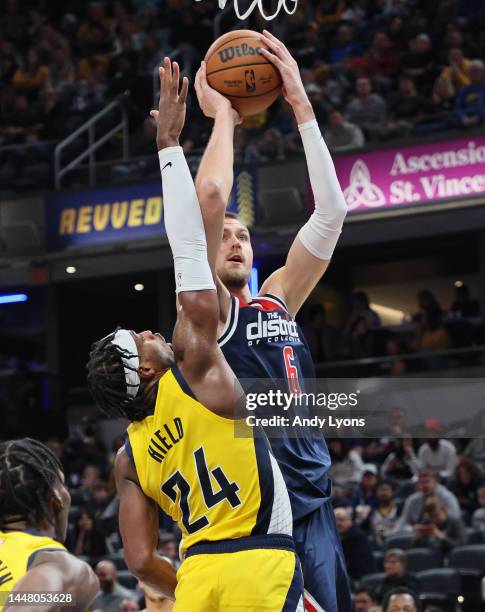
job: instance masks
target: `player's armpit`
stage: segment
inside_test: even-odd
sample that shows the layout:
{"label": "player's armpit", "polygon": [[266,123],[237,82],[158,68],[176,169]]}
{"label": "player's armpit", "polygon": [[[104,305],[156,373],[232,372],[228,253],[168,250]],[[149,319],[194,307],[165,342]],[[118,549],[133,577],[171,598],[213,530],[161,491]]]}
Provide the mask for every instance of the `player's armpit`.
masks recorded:
{"label": "player's armpit", "polygon": [[123,447],[117,454],[115,465],[115,475],[117,490],[120,497],[119,524],[123,542],[125,560],[130,571],[141,580],[167,597],[174,599],[174,593],[176,585],[176,573],[172,565],[160,556],[157,551],[158,537],[158,513],[156,504],[144,494],[139,485],[135,468]]}
{"label": "player's armpit", "polygon": [[261,295],[268,293],[280,298],[284,301],[291,315],[295,316],[326,270],[329,264],[329,260],[323,260],[312,255],[303,245],[298,237],[296,237],[289,251],[285,265],[270,275],[263,284],[260,291]]}
{"label": "player's armpit", "polygon": [[[16,583],[12,593],[29,592],[53,592],[71,596],[74,604],[70,609],[74,610],[86,610],[95,597],[99,587],[99,581],[90,566],[86,563],[76,558],[66,551],[41,551],[35,558],[32,566],[22,579]],[[59,602],[53,602],[42,605],[36,605],[35,609],[41,612],[52,612],[59,609]],[[19,609],[17,607],[5,607],[4,610],[12,612]]]}

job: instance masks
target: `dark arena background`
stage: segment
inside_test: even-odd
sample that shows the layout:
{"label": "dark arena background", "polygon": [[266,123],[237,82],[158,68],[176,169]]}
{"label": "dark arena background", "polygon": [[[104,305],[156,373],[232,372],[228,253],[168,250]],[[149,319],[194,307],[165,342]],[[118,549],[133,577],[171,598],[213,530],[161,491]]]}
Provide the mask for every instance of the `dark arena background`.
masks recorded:
{"label": "dark arena background", "polygon": [[[118,499],[112,471],[116,451],[123,445],[126,421],[105,419],[97,410],[87,388],[86,367],[91,343],[120,325],[128,329],[158,331],[170,339],[176,316],[172,258],[165,232],[155,124],[148,112],[159,105],[159,65],[165,56],[177,61],[190,81],[186,121],[180,144],[195,175],[213,123],[201,114],[193,88],[194,77],[207,49],[217,37],[233,29],[268,29],[286,44],[299,66],[303,83],[332,156],[349,211],[329,268],[298,314],[320,379],[402,380],[419,392],[422,379],[477,380],[485,376],[485,3],[481,0],[300,0],[292,15],[295,2],[226,2],[183,0],[58,1],[0,0],[0,441],[30,436],[46,443],[63,464],[72,500],[66,546],[73,554],[88,561],[101,577],[101,591],[91,610],[162,610],[164,603],[126,569],[118,523]],[[434,405],[419,424],[406,423],[405,408],[398,400],[390,406],[390,425],[381,437],[348,436],[327,440],[332,457],[333,503],[357,612],[398,610],[385,605],[385,595],[395,585],[416,591],[423,612],[485,611],[485,393],[471,402],[464,393],[456,398],[454,434]],[[229,206],[250,228],[255,258],[250,282],[253,296],[271,272],[283,264],[294,236],[312,212],[314,204],[301,141],[291,107],[281,97],[266,111],[246,119],[236,128],[234,186]],[[161,512],[159,550],[178,567],[180,530]],[[416,490],[428,497],[426,521],[402,508]],[[474,412],[473,426],[459,418],[465,405]],[[243,21],[236,18],[251,7],[255,7]]]}

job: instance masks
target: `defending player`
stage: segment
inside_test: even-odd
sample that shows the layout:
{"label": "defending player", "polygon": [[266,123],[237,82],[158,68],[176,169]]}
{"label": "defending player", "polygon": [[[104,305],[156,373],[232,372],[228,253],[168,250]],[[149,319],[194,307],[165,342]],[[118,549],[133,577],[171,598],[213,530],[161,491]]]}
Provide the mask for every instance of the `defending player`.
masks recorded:
{"label": "defending player", "polygon": [[[99,407],[109,414],[129,418],[127,445],[117,455],[115,471],[120,500],[120,525],[128,568],[144,582],[175,599],[174,610],[192,612],[215,610],[276,611],[303,610],[302,578],[291,535],[291,509],[283,477],[264,437],[255,437],[251,428],[246,428],[244,437],[235,437],[234,420],[237,399],[242,393],[217,343],[219,306],[214,282],[208,262],[204,226],[192,179],[178,140],[184,122],[187,79],[179,95],[179,67],[166,59],[161,70],[161,90],[157,136],[165,206],[165,225],[174,258],[178,308],[172,348],[159,334],[118,330],[93,345],[89,365],[88,383]],[[183,534],[182,547],[185,558],[176,576],[172,566],[157,554],[158,505],[178,523]],[[237,116],[223,105],[217,115],[211,140],[218,140],[220,130],[233,129]],[[182,184],[192,184],[192,189],[180,194]],[[217,212],[223,221],[225,205]]]}
{"label": "defending player", "polygon": [[[98,579],[89,565],[69,554],[61,542],[65,540],[70,503],[70,495],[64,484],[63,466],[49,448],[36,440],[26,438],[0,443],[0,609],[7,611],[33,609],[43,612],[56,611],[71,604],[70,610],[85,610],[93,600],[99,588]],[[38,598],[29,605],[29,596]]]}
{"label": "defending player", "polygon": [[[290,323],[327,268],[341,231],[347,208],[332,162],[301,80],[298,66],[283,43],[265,30],[262,38],[272,51],[261,51],[280,71],[283,81],[283,95],[294,111],[302,139],[315,201],[315,211],[294,240],[284,266],[276,271],[265,281],[257,298],[251,298],[248,286],[253,256],[248,229],[233,215],[228,215],[223,228],[215,223],[212,209],[228,202],[232,184],[232,156],[226,152],[233,147],[233,133],[227,129],[218,148],[208,148],[195,181],[206,228],[211,265],[215,266],[220,307],[219,345],[238,378],[287,379],[291,390],[297,385],[304,392],[303,380],[315,378],[315,371],[307,344],[298,325]],[[336,527],[330,499],[331,482],[326,474],[331,462],[325,440],[301,431],[298,438],[284,436],[270,440],[276,458],[282,470],[289,491],[294,520],[294,536],[303,571],[309,610],[317,610],[317,603],[327,612],[346,612],[351,610],[351,597],[342,549]],[[198,77],[198,96],[211,89],[206,82],[204,63]]]}

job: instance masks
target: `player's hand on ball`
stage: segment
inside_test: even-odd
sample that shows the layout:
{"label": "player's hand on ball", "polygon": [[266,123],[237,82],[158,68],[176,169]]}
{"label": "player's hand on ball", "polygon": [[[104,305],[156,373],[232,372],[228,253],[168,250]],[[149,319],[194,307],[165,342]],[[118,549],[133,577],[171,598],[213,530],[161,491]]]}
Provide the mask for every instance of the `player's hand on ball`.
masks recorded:
{"label": "player's hand on ball", "polygon": [[203,60],[195,78],[195,88],[200,108],[205,116],[211,118],[215,118],[218,112],[231,112],[236,125],[242,123],[238,113],[232,106],[229,100],[210,86],[207,81],[206,72],[206,64]]}
{"label": "player's hand on ball", "polygon": [[150,115],[155,119],[157,126],[157,134],[156,138],[158,150],[160,150],[169,146],[177,146],[179,143],[179,137],[184,125],[186,110],[186,101],[188,89],[188,79],[184,76],[180,89],[180,69],[177,62],[172,63],[168,57],[165,57],[163,64],[159,70],[160,82],[160,98],[158,110],[151,110]]}
{"label": "player's hand on ball", "polygon": [[268,46],[271,52],[262,47],[260,51],[280,72],[283,83],[282,93],[284,98],[292,107],[297,117],[298,123],[310,120],[314,118],[314,114],[303,84],[297,62],[292,56],[284,43],[277,38],[267,30],[264,29],[260,39]]}

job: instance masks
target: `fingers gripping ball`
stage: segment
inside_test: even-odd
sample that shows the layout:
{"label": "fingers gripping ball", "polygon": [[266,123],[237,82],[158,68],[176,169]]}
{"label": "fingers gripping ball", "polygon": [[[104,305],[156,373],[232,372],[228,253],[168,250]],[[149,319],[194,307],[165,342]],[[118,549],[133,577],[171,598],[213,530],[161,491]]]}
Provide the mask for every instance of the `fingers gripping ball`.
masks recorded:
{"label": "fingers gripping ball", "polygon": [[278,69],[259,52],[257,48],[267,48],[266,44],[260,40],[260,34],[250,30],[236,30],[223,35],[212,44],[205,56],[208,84],[230,100],[232,105],[242,117],[256,114],[264,110],[272,104],[281,93],[282,81]]}

